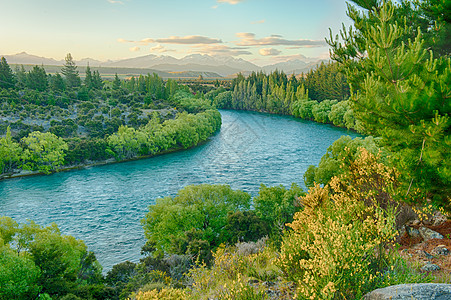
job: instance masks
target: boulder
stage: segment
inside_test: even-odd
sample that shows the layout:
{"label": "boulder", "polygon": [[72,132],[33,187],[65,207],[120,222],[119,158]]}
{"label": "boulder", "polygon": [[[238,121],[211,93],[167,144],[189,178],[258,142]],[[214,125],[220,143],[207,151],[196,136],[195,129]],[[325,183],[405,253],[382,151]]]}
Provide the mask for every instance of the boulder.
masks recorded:
{"label": "boulder", "polygon": [[407,226],[406,225],[406,230],[408,235],[413,238],[416,238],[421,237],[420,231],[417,229],[413,227]]}
{"label": "boulder", "polygon": [[438,211],[434,213],[433,220],[433,226],[438,226],[446,222],[447,221],[447,217],[442,214],[442,213]]}
{"label": "boulder", "polygon": [[438,245],[438,246],[434,248],[431,252],[431,254],[436,255],[442,255],[444,256],[449,254],[449,250],[447,249],[445,245]]}
{"label": "boulder", "polygon": [[365,295],[364,298],[366,300],[384,300],[388,299],[395,300],[407,299],[426,300],[447,300],[451,299],[451,284],[420,283],[418,284],[404,284],[386,287],[386,288],[377,289]]}
{"label": "boulder", "polygon": [[421,258],[432,259],[433,257],[432,255],[423,250],[416,250],[416,253],[420,259]]}
{"label": "boulder", "polygon": [[440,270],[440,267],[438,265],[428,262],[420,269],[423,271],[427,272],[431,272]]}
{"label": "boulder", "polygon": [[421,236],[424,240],[425,241],[436,238],[437,239],[443,239],[443,237],[441,234],[426,227],[421,227],[418,229]]}

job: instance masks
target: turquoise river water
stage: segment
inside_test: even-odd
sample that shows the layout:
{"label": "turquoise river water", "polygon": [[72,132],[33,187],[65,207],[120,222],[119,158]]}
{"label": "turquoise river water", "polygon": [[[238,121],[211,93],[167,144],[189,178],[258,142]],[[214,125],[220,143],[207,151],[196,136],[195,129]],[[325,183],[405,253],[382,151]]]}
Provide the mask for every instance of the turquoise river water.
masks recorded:
{"label": "turquoise river water", "polygon": [[220,132],[203,145],[187,150],[146,159],[94,167],[42,176],[26,177],[0,181],[0,215],[13,217],[17,222],[25,222],[28,218],[41,225],[47,225],[53,222],[57,223],[63,234],[73,235],[78,239],[84,240],[90,250],[94,251],[99,261],[107,272],[114,264],[128,260],[136,262],[140,259],[140,248],[146,242],[140,221],[144,216],[149,205],[153,204],[156,198],[175,195],[185,185],[207,183],[227,184],[236,189],[241,189],[255,196],[261,184],[272,186],[282,184],[288,188],[293,181],[304,187],[302,176],[310,164],[317,165],[328,146],[342,135],[358,136],[355,133],[331,126],[301,120],[290,117],[248,112],[221,111],[223,124]]}

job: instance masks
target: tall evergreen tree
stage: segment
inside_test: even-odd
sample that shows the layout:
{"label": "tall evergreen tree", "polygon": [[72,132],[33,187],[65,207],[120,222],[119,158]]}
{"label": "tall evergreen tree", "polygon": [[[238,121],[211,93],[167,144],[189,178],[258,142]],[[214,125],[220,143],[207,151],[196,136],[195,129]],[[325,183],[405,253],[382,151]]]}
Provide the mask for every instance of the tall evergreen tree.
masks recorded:
{"label": "tall evergreen tree", "polygon": [[94,84],[93,77],[91,70],[88,63],[85,73],[85,78],[84,83],[85,85],[89,90],[94,88]]}
{"label": "tall evergreen tree", "polygon": [[96,89],[102,89],[103,87],[103,81],[100,75],[99,71],[95,71],[93,72],[92,81],[93,87]]}
{"label": "tall evergreen tree", "polygon": [[77,67],[70,53],[69,52],[65,58],[65,64],[61,70],[61,73],[65,76],[66,82],[67,87],[70,88],[79,87],[81,84],[81,80],[79,76],[79,71],[78,73]]}
{"label": "tall evergreen tree", "polygon": [[24,88],[26,86],[26,82],[27,74],[23,65],[20,66],[20,69],[16,64],[15,72],[15,76],[17,81],[16,84],[19,89],[22,88]]}
{"label": "tall evergreen tree", "polygon": [[14,88],[15,84],[15,78],[13,73],[5,58],[6,57],[2,57],[0,63],[0,87],[3,88]]}
{"label": "tall evergreen tree", "polygon": [[[393,164],[397,167],[404,179],[404,200],[423,203],[430,200],[434,203],[451,211],[451,154],[449,150],[451,146],[451,100],[451,60],[446,56],[435,58],[432,51],[428,52],[420,31],[415,38],[405,43],[406,38],[411,36],[412,29],[408,23],[400,21],[398,17],[400,6],[389,1],[376,1],[374,6],[360,6],[367,10],[363,12],[355,7],[349,6],[348,14],[355,22],[355,29],[341,33],[341,42],[339,36],[328,41],[332,48],[332,58],[342,64],[346,69],[353,93],[351,100],[356,117],[361,123],[367,133],[382,137],[382,142],[386,149],[390,151]],[[369,1],[353,1],[361,5]]]}
{"label": "tall evergreen tree", "polygon": [[46,72],[43,66],[40,67],[36,65],[28,72],[26,81],[26,85],[28,88],[36,90],[41,92],[46,90],[48,86],[48,81]]}
{"label": "tall evergreen tree", "polygon": [[119,90],[121,86],[121,82],[117,74],[116,72],[115,77],[113,81],[113,89],[115,90]]}
{"label": "tall evergreen tree", "polygon": [[64,91],[65,89],[65,82],[62,76],[58,73],[55,74],[55,75],[51,77],[50,85],[52,90],[57,91]]}

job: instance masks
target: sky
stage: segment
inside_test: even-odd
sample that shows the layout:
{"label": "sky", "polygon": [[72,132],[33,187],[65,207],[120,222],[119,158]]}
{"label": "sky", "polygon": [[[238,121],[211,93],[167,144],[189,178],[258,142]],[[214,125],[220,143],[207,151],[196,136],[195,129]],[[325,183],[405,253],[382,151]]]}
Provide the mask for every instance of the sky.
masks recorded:
{"label": "sky", "polygon": [[343,23],[349,26],[350,22],[346,14],[346,0],[0,0],[0,55],[10,55],[22,52],[61,60],[70,52],[76,61],[87,57],[103,61],[136,57],[150,54],[161,55],[168,55],[179,58],[192,54],[229,55],[247,60],[258,65],[265,65],[303,56],[315,58],[328,58],[328,47],[324,39],[329,36],[329,27],[336,35]]}

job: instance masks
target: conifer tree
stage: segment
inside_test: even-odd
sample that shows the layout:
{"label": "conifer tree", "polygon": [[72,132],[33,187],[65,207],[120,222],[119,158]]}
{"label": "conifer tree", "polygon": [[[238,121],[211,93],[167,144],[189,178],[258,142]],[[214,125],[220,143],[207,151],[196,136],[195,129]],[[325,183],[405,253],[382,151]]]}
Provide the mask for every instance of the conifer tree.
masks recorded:
{"label": "conifer tree", "polygon": [[15,82],[14,74],[13,73],[5,58],[6,57],[2,57],[0,63],[0,88],[14,88]]}
{"label": "conifer tree", "polygon": [[93,87],[96,89],[102,89],[103,87],[103,81],[100,75],[99,71],[95,71],[93,72],[92,81]]}
{"label": "conifer tree", "polygon": [[57,91],[64,91],[65,89],[65,83],[63,77],[58,73],[55,74],[55,75],[51,77],[51,80],[50,85],[52,90]]}
{"label": "conifer tree", "polygon": [[353,19],[355,28],[341,31],[341,42],[338,36],[329,40],[332,50],[332,58],[342,64],[346,69],[352,92],[351,100],[356,118],[360,121],[366,133],[382,137],[382,143],[391,153],[392,162],[403,175],[404,200],[419,203],[431,201],[440,207],[451,210],[450,196],[451,192],[451,135],[451,102],[449,98],[451,94],[451,73],[450,58],[445,56],[436,59],[432,51],[427,52],[422,34],[419,31],[414,40],[409,39],[413,30],[404,17],[399,19],[399,6],[388,1],[353,1],[368,10],[363,12],[352,6],[348,6],[348,15]]}
{"label": "conifer tree", "polygon": [[81,83],[81,80],[79,76],[79,73],[76,66],[70,53],[69,52],[65,58],[65,64],[61,70],[61,73],[65,76],[66,82],[67,87],[70,88],[79,87]]}
{"label": "conifer tree", "polygon": [[26,80],[27,74],[23,65],[22,65],[19,67],[17,64],[15,70],[15,75],[17,82],[16,84],[19,89],[22,88],[24,88],[26,85]]}
{"label": "conifer tree", "polygon": [[115,90],[119,90],[121,85],[121,82],[117,74],[116,72],[115,77],[113,81],[113,89]]}
{"label": "conifer tree", "polygon": [[90,68],[88,63],[85,73],[85,78],[84,83],[85,85],[89,90],[94,88],[93,76]]}
{"label": "conifer tree", "polygon": [[46,72],[43,66],[39,67],[40,66],[35,66],[28,72],[26,80],[26,86],[31,89],[34,89],[38,91],[44,91],[47,89],[48,85],[48,81]]}

